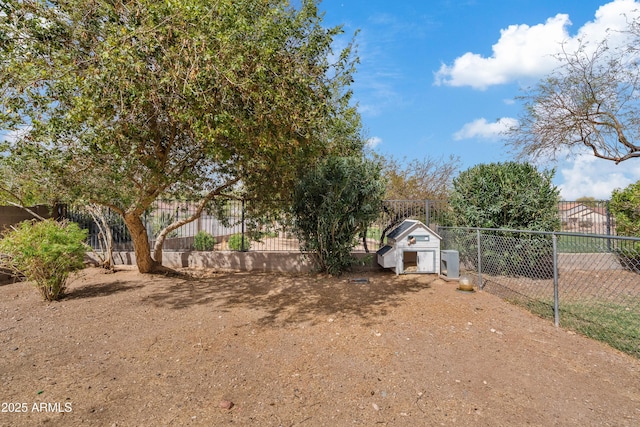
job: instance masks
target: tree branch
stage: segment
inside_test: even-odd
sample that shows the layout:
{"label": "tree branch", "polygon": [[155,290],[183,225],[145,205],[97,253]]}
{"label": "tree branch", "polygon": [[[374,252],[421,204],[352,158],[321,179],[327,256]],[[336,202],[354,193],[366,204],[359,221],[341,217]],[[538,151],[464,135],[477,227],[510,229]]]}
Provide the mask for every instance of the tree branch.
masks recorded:
{"label": "tree branch", "polygon": [[198,219],[208,202],[225,190],[240,181],[240,177],[238,177],[228,181],[222,185],[209,192],[199,203],[194,213],[190,216],[181,220],[175,221],[160,231],[160,232],[156,238],[153,251],[155,260],[160,262],[162,257],[162,247],[167,235],[171,232],[182,226]]}

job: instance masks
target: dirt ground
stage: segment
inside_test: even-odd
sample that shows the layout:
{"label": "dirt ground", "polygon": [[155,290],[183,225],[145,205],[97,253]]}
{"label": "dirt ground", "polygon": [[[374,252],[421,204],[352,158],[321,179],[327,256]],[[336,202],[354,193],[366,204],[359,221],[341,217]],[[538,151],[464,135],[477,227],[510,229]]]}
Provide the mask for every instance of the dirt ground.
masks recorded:
{"label": "dirt ground", "polygon": [[[71,284],[67,298],[57,303],[44,303],[29,282],[0,285],[0,360],[1,402],[0,425],[5,426],[353,426],[429,426],[433,425],[492,426],[640,426],[640,361],[599,343],[559,328],[486,292],[463,293],[456,290],[456,284],[427,275],[396,276],[392,273],[364,273],[343,277],[190,271],[192,278],[143,275],[123,267],[113,275],[94,268],[81,271]],[[368,278],[370,283],[359,283],[355,278]]]}

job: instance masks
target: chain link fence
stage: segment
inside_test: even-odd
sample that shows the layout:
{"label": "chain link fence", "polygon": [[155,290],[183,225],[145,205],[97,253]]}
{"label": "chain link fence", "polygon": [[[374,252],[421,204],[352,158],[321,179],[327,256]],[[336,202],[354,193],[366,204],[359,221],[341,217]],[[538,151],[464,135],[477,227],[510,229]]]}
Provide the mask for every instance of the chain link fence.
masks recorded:
{"label": "chain link fence", "polygon": [[636,357],[640,358],[640,239],[589,234],[581,235],[579,241],[574,234],[561,232],[553,233],[507,230],[440,227],[438,231],[443,238],[442,247],[459,251],[461,273],[470,277],[480,289],[496,295],[508,301],[525,307],[537,315],[554,320],[555,324],[607,343],[613,347]]}

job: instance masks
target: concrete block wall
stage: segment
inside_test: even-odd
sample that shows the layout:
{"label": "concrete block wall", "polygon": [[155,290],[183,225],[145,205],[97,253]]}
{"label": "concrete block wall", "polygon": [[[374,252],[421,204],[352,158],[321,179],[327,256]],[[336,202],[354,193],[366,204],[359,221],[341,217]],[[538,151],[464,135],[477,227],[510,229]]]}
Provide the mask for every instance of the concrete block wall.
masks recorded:
{"label": "concrete block wall", "polygon": [[[12,225],[14,225],[25,220],[30,220],[35,218],[28,212],[21,208],[13,206],[0,206],[0,233],[6,228]],[[45,218],[49,218],[52,217],[53,209],[49,206],[39,205],[40,206],[28,207],[37,214]]]}
{"label": "concrete block wall", "polygon": [[[299,252],[254,252],[214,251],[208,252],[191,251],[187,252],[163,252],[163,265],[170,268],[199,268],[226,271],[247,271],[293,273],[305,273],[313,271],[313,264],[305,255]],[[365,258],[367,254],[371,256],[364,265],[354,267],[353,271],[368,271],[381,269],[376,260],[375,254],[353,253],[358,258]],[[135,265],[135,252],[113,252],[115,265]],[[98,262],[95,254],[87,253],[88,261]]]}

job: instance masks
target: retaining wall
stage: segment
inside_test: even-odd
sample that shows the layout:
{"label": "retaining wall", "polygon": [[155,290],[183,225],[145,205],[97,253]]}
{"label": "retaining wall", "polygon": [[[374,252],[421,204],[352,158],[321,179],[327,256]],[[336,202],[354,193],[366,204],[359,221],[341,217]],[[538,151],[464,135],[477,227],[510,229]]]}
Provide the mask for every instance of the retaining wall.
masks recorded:
{"label": "retaining wall", "polygon": [[[202,268],[226,271],[249,271],[295,273],[306,273],[314,270],[311,261],[301,252],[255,252],[217,251],[206,252],[194,251],[186,252],[163,252],[163,265],[170,268]],[[355,271],[365,271],[381,269],[374,254],[354,253],[355,258],[364,259],[364,265],[353,266]],[[115,265],[135,265],[135,252],[113,252]],[[94,253],[87,253],[88,258],[92,261],[98,261]],[[369,255],[370,259],[365,258]]]}

